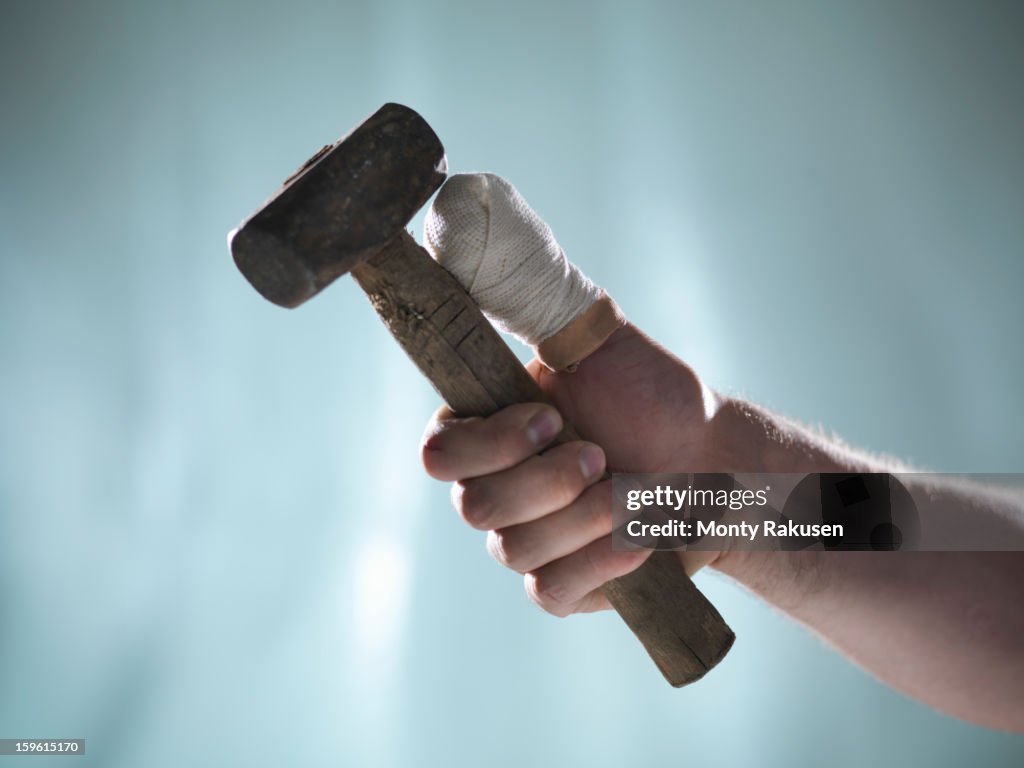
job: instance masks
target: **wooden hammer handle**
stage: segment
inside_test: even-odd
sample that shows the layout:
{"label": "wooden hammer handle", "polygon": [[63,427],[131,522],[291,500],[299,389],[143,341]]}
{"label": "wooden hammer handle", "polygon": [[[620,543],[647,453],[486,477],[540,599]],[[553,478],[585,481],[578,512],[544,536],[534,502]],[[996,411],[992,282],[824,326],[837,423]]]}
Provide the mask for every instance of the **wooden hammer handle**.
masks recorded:
{"label": "wooden hammer handle", "polygon": [[[352,273],[393,335],[451,408],[459,416],[487,416],[507,406],[524,402],[549,402],[543,392],[457,280],[431,258],[405,230],[369,260],[352,269]],[[685,574],[674,552],[654,552],[638,570],[605,584],[603,591],[613,606],[631,628],[669,682],[676,687],[698,680],[728,652],[735,636],[714,607]],[[557,441],[579,440],[575,430],[567,424]]]}

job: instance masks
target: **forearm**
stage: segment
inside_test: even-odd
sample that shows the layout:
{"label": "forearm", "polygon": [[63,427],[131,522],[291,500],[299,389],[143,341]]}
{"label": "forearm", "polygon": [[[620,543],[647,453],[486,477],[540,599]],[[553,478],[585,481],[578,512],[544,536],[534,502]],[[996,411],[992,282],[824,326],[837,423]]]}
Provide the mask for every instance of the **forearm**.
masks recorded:
{"label": "forearm", "polygon": [[[1024,552],[822,552],[791,553],[733,552],[722,554],[714,566],[809,628],[868,671],[890,685],[944,712],[992,727],[1024,730],[1024,617]],[[842,472],[891,471],[903,468],[851,449],[740,401],[724,400],[715,418],[722,463],[742,471],[781,472]],[[960,504],[993,525],[1004,525],[1012,533],[1021,531],[1019,507],[1014,520],[1012,503],[1001,497],[966,493],[962,488],[940,488],[929,498],[934,509],[921,509],[922,516]]]}

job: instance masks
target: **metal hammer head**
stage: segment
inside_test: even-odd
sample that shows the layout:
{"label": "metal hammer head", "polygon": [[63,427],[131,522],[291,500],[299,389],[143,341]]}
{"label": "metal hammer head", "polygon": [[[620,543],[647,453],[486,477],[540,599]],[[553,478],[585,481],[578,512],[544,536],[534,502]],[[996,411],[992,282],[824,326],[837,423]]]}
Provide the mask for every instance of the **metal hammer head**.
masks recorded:
{"label": "metal hammer head", "polygon": [[230,250],[240,271],[265,298],[281,306],[295,307],[307,300],[358,263],[370,257],[403,229],[445,179],[448,170],[444,149],[438,137],[420,115],[405,106],[388,103],[334,145],[328,145],[306,162],[263,206],[229,235]]}

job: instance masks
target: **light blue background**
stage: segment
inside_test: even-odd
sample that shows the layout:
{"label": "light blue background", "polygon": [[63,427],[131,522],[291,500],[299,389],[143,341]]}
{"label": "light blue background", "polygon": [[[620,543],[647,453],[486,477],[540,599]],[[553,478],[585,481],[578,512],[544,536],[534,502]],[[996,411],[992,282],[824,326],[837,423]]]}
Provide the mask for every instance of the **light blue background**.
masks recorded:
{"label": "light blue background", "polygon": [[719,386],[932,469],[1022,471],[1024,212],[1024,14],[1019,3],[880,2],[828,3],[399,2],[4,2],[0,35],[0,737],[87,737],[89,758],[33,761],[33,765],[174,766],[294,765],[467,766],[581,765],[940,766],[1021,764],[1024,743],[942,717],[880,686],[773,611],[714,574],[698,580],[739,634],[734,652],[701,684],[669,690],[614,614],[557,621],[535,609],[448,507],[447,489],[420,473],[417,438],[436,400],[348,279],[292,313],[263,302],[234,269],[224,236],[309,155],[390,99],[418,108],[445,141],[452,169],[506,174],[552,225],[569,254],[617,297],[634,320]]}

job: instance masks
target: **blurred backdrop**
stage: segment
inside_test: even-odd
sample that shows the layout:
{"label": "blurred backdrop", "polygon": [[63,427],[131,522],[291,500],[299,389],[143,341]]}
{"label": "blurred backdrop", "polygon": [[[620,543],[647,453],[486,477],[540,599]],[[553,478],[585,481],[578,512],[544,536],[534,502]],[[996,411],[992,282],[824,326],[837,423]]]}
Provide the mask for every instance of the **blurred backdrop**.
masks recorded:
{"label": "blurred backdrop", "polygon": [[309,155],[391,99],[413,105],[438,130],[454,171],[487,170],[506,175],[551,224],[570,256],[613,293],[633,319],[718,386],[932,470],[1022,471],[1024,214],[1024,7],[1014,2],[461,2],[295,0],[288,2],[4,2],[0,36],[0,737],[86,737],[89,766],[467,766],[580,765],[943,766],[1020,764],[1024,742],[942,717],[884,688],[777,614],[713,573],[697,579],[739,634],[734,652],[702,683],[671,691],[614,614],[553,620],[528,603],[517,577],[497,567],[449,507],[446,488],[420,472],[417,439],[437,401],[348,279],[294,312],[263,302],[233,267],[224,236]]}

